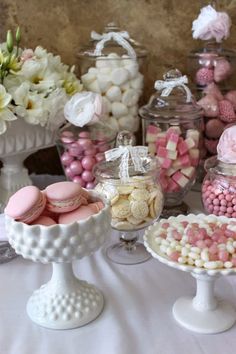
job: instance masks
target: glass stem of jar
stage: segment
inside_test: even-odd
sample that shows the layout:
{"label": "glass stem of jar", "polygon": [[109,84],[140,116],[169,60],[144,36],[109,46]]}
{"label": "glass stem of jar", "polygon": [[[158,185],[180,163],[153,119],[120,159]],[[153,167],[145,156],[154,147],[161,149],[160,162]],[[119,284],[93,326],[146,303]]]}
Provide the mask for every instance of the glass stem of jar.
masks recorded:
{"label": "glass stem of jar", "polygon": [[132,231],[127,231],[125,232],[121,232],[120,235],[120,240],[123,248],[124,247],[127,251],[131,251],[135,250],[136,246],[136,243],[138,239],[138,236],[136,232]]}

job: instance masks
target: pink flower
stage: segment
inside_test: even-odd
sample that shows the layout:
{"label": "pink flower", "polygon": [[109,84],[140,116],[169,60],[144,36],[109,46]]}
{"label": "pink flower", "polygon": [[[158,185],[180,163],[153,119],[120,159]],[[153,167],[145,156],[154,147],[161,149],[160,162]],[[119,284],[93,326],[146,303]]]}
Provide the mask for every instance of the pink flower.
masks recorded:
{"label": "pink flower", "polygon": [[22,52],[21,57],[21,61],[24,62],[28,60],[33,58],[34,57],[34,53],[32,49],[26,49]]}
{"label": "pink flower", "polygon": [[225,130],[221,136],[217,147],[218,159],[223,162],[228,163],[236,163],[236,125],[233,125]]}

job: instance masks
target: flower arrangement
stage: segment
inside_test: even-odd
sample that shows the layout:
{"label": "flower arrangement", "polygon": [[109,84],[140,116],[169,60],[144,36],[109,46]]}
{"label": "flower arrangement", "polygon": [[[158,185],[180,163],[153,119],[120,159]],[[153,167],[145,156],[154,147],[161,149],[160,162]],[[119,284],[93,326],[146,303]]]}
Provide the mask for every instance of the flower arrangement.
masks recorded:
{"label": "flower arrangement", "polygon": [[56,56],[39,46],[35,50],[29,49],[22,50],[19,46],[21,37],[20,29],[18,28],[15,34],[15,46],[13,34],[9,30],[7,34],[6,43],[0,44],[0,135],[6,132],[10,122],[18,119],[22,119],[30,124],[39,125],[51,130],[57,129],[64,121],[64,116],[63,112],[64,106],[70,96],[82,90],[82,86],[74,73],[74,68],[70,68],[61,62],[60,56]]}

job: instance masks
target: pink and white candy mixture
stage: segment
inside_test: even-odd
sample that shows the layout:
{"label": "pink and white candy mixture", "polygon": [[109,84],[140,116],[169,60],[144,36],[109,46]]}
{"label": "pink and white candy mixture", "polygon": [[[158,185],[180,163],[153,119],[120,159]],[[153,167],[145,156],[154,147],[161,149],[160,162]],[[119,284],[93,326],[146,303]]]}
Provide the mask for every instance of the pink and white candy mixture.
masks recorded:
{"label": "pink and white candy mixture", "polygon": [[199,148],[199,141],[200,135],[198,129],[188,129],[185,135],[182,134],[181,129],[177,126],[170,127],[167,131],[162,131],[160,128],[150,124],[147,128],[146,133],[146,142],[148,145],[148,150],[151,155],[156,155],[161,167],[160,178],[163,190],[170,193],[179,192],[184,188],[192,181],[194,180],[197,166],[198,166],[200,153]]}
{"label": "pink and white candy mixture", "polygon": [[99,138],[97,134],[97,140],[92,140],[90,132],[86,131],[82,131],[76,136],[73,132],[69,131],[62,131],[60,138],[60,144],[63,148],[63,152],[60,157],[65,173],[69,180],[71,180],[76,183],[80,184],[81,187],[89,189],[93,189],[95,185],[95,177],[92,171],[95,164],[105,159],[104,152],[108,150],[112,147],[110,143],[103,137]]}
{"label": "pink and white candy mixture", "polygon": [[170,222],[166,219],[162,219],[159,224],[155,234],[155,241],[158,246],[158,249],[171,260],[179,263],[208,269],[231,268],[236,267],[236,220],[232,220],[228,222],[219,220],[217,217],[210,216],[205,219],[193,221],[185,220],[177,220]]}

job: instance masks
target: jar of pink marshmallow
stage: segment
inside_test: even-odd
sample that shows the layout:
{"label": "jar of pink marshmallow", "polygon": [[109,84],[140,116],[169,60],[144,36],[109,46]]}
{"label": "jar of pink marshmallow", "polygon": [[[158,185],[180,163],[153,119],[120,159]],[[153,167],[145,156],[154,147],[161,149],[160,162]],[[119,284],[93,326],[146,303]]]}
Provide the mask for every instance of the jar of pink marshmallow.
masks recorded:
{"label": "jar of pink marshmallow", "polygon": [[164,80],[159,80],[155,82],[155,88],[157,91],[151,97],[148,104],[142,107],[139,111],[142,121],[143,145],[147,145],[150,156],[156,156],[161,167],[160,178],[165,197],[165,207],[162,216],[175,215],[188,212],[188,206],[183,201],[186,194],[194,184],[200,156],[200,151],[202,144],[201,134],[203,111],[196,103],[187,85],[188,81],[187,77],[182,75],[178,70],[171,70],[164,76]]}
{"label": "jar of pink marshmallow", "polygon": [[65,105],[64,112],[65,117],[69,123],[59,130],[57,136],[57,147],[63,169],[67,179],[79,184],[83,187],[89,189],[93,189],[95,186],[95,178],[93,172],[93,168],[95,164],[104,160],[105,158],[104,152],[112,148],[115,143],[116,134],[104,124],[103,117],[103,110],[101,96],[90,92],[82,92],[74,95]]}
{"label": "jar of pink marshmallow", "polygon": [[188,60],[189,74],[192,79],[198,103],[204,109],[204,129],[203,134],[204,140],[204,144],[201,150],[201,157],[203,160],[208,157],[216,154],[216,150],[219,139],[223,131],[231,124],[236,124],[236,92],[235,88],[236,58],[236,52],[232,50],[223,48],[222,41],[229,37],[230,31],[231,21],[227,13],[218,11],[210,5],[202,8],[198,17],[193,23],[192,27],[194,39],[201,39],[204,43],[203,48],[190,53]]}
{"label": "jar of pink marshmallow", "polygon": [[202,184],[202,202],[207,213],[216,215],[236,218],[236,126],[233,126],[226,129],[221,136],[217,149],[217,156],[211,157],[205,161],[205,168],[207,173]]}

